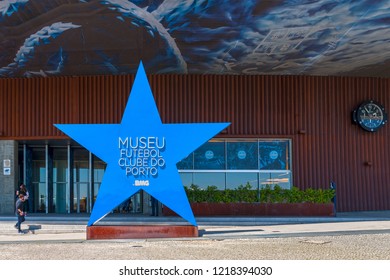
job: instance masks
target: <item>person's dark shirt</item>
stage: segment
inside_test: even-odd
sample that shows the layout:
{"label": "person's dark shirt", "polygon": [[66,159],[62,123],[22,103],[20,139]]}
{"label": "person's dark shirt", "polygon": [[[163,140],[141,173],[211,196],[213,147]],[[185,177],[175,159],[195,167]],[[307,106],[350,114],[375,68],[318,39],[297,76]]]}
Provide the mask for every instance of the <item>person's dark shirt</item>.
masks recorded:
{"label": "person's dark shirt", "polygon": [[18,210],[22,211],[23,213],[24,205],[24,201],[23,201],[20,199],[19,198],[16,202],[16,206],[15,211],[16,215],[19,215],[19,211]]}

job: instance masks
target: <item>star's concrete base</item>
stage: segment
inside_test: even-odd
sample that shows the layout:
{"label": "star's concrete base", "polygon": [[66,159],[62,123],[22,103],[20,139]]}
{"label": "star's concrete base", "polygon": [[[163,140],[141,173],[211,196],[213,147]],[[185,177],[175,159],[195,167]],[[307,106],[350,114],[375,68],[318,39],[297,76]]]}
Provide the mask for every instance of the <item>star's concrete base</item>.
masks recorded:
{"label": "star's concrete base", "polygon": [[175,238],[194,237],[198,237],[199,235],[197,226],[183,225],[104,225],[100,226],[91,226],[87,227],[86,234],[87,235],[86,239],[89,240],[116,239],[135,239],[158,238]]}

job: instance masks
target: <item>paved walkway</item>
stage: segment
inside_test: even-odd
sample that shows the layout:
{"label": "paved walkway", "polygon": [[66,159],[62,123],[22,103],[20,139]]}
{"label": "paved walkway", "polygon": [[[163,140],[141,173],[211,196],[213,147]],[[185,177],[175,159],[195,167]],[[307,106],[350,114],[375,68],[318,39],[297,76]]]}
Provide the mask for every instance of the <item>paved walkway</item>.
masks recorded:
{"label": "paved walkway", "polygon": [[[372,212],[362,212],[340,213],[335,217],[210,217],[198,217],[197,221],[200,235],[197,239],[241,239],[291,237],[330,235],[336,235],[382,233],[390,233],[390,211],[376,211]],[[25,234],[19,235],[13,227],[17,219],[13,216],[0,216],[0,243],[27,242],[81,242],[86,241],[86,226],[88,219],[88,215],[58,215],[32,214],[27,216],[22,228]],[[182,218],[172,217],[158,217],[123,215],[111,215],[103,219],[99,224],[116,224],[120,225],[129,224],[187,224]]]}
{"label": "paved walkway", "polygon": [[[16,218],[11,216],[0,217],[0,259],[7,260],[166,260],[390,260],[390,212],[361,212],[357,213],[341,213],[336,217],[313,217],[307,218],[291,217],[285,218],[263,217],[221,217],[197,218],[200,236],[195,238],[103,240],[86,240],[86,227],[88,215],[29,215],[22,227],[27,233],[19,236],[14,228]],[[112,215],[102,220],[100,224],[178,224],[187,223],[180,218]]]}

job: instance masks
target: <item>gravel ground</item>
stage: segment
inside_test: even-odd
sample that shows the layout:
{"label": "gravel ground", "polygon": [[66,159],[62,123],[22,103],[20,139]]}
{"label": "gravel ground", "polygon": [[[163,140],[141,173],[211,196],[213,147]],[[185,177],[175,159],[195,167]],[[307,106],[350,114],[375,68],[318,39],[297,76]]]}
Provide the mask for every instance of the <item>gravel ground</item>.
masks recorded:
{"label": "gravel ground", "polygon": [[303,237],[254,238],[246,239],[209,239],[167,240],[138,240],[61,242],[57,241],[49,242],[6,243],[0,244],[0,259],[5,260],[27,259],[32,260],[151,260],[239,260],[251,259],[278,260],[390,260],[390,233],[382,234],[368,234]]}

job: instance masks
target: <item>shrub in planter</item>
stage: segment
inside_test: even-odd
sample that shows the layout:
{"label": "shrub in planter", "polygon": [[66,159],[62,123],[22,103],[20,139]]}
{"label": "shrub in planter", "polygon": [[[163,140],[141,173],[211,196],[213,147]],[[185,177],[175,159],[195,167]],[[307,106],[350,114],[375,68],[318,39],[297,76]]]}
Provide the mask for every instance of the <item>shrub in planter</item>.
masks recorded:
{"label": "shrub in planter", "polygon": [[291,189],[284,189],[277,185],[275,187],[267,186],[259,190],[252,189],[251,185],[248,183],[244,186],[242,185],[235,189],[218,190],[217,186],[209,186],[205,189],[202,189],[195,185],[188,187],[184,187],[190,202],[218,202],[229,203],[244,202],[251,203],[255,202],[268,203],[302,203],[306,202],[317,203],[330,203],[332,198],[334,197],[334,190],[330,189],[322,190],[324,189],[315,189],[309,188],[305,190],[301,190],[296,187],[292,187]]}
{"label": "shrub in planter", "polygon": [[303,203],[307,202],[312,203],[331,203],[331,201],[334,196],[334,189],[315,189],[309,188],[305,190],[301,190],[296,187],[292,187],[291,189],[283,189],[276,185],[273,189],[269,186],[267,186],[260,190],[260,202],[267,203]]}
{"label": "shrub in planter", "polygon": [[242,185],[235,189],[230,189],[220,190],[215,186],[209,186],[205,189],[202,189],[195,185],[193,185],[190,187],[185,187],[185,191],[190,202],[213,202],[218,203],[218,202],[222,203],[245,202],[258,202],[258,194],[259,194],[257,190],[252,190],[250,185],[248,183],[246,186],[242,186]]}
{"label": "shrub in planter", "polygon": [[[249,183],[244,186],[242,185],[235,189],[218,190],[217,186],[209,186],[204,190],[195,185],[189,187],[185,187],[186,192],[195,216],[224,215],[240,215],[263,216],[329,216],[334,215],[333,205],[331,201],[334,196],[334,190],[330,189],[311,189],[301,190],[296,187],[289,189],[284,189],[278,186],[273,187],[267,186],[259,190],[253,189]],[[173,212],[164,207],[164,215],[172,215]]]}

